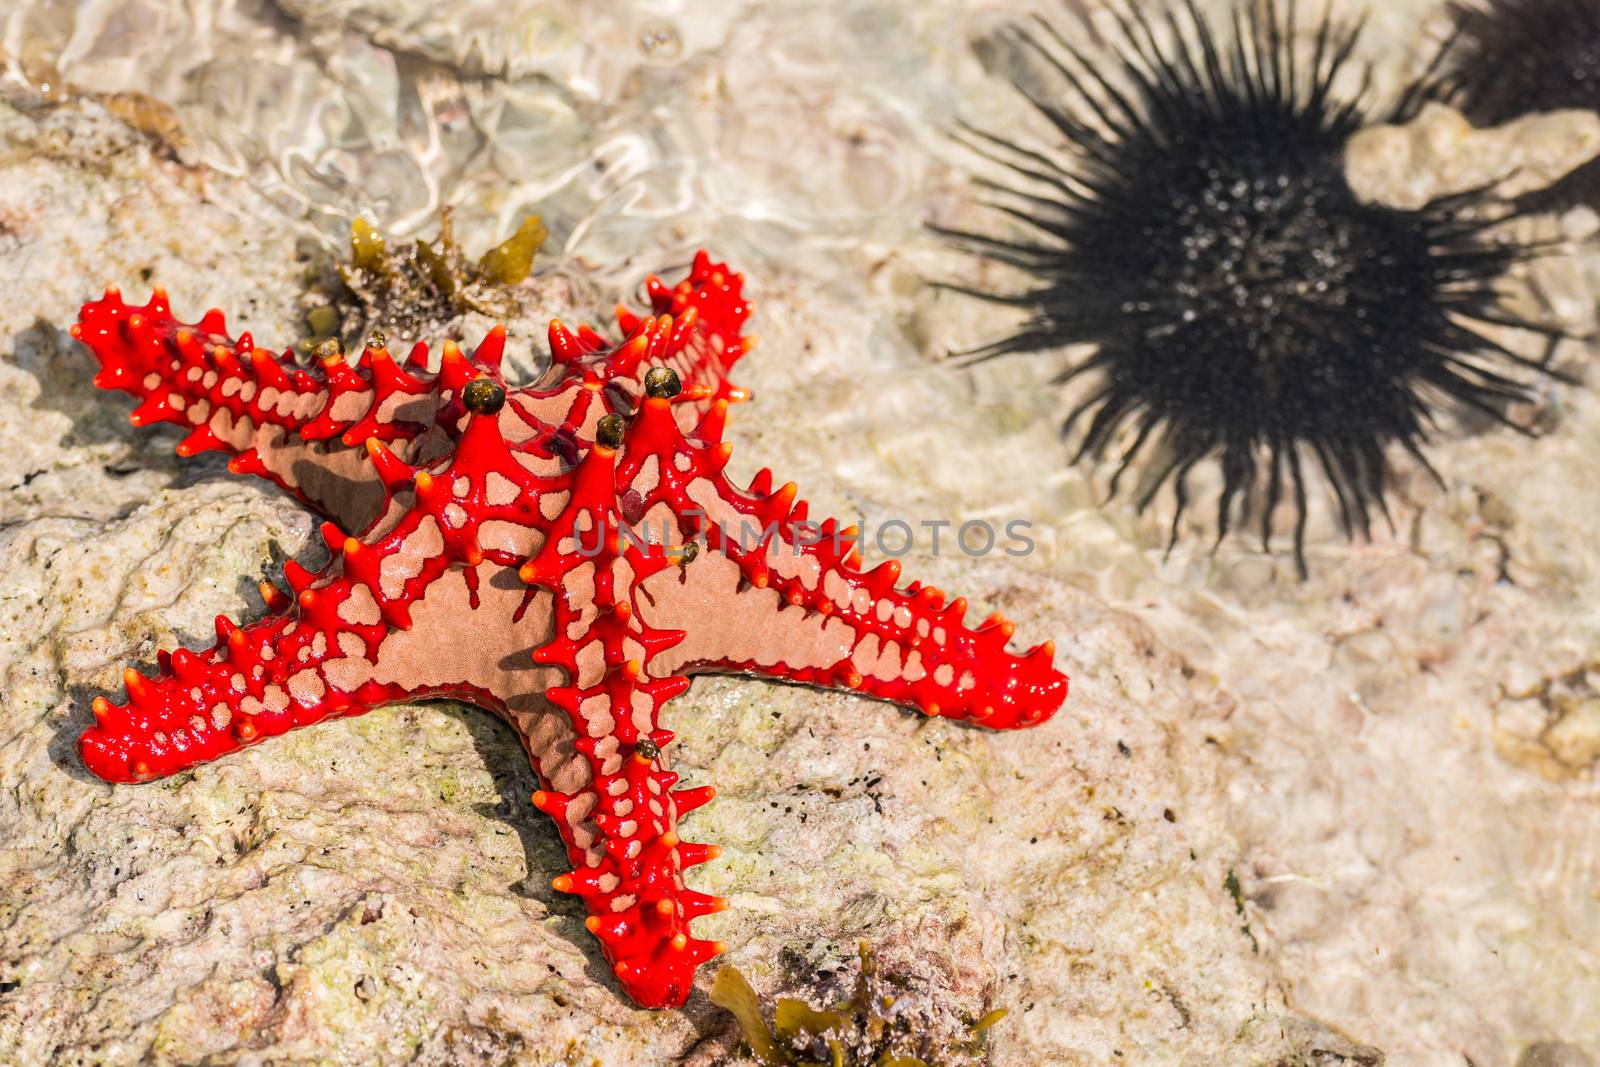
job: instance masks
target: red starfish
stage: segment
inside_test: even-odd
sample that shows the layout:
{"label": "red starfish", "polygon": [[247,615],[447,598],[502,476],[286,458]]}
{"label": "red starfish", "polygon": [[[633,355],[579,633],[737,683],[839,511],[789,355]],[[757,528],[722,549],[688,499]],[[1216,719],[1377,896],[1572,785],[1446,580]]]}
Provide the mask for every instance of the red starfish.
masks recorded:
{"label": "red starfish", "polygon": [[133,424],[169,421],[190,429],[177,452],[230,451],[230,470],[267,477],[322,513],[332,558],[319,573],[285,564],[293,596],[264,585],[270,616],[243,628],[220,616],[213,649],[161,653],[155,678],[126,671],[127,705],[97,699],[80,747],[86,766],[108,781],[133,782],[171,774],[297,727],[398,702],[451,697],[497,712],[518,731],[543,785],[532,802],[556,820],[574,867],[553,884],[584,899],[593,931],[625,990],[642,1006],[680,1006],[699,966],[721,947],[689,935],[689,922],[725,903],[684,887],[683,869],[717,856],[716,846],[681,841],[677,819],[712,798],[712,787],[675,790],[659,710],[700,672],[741,673],[848,690],[997,729],[1030,726],[1051,715],[1067,694],[1048,641],[1020,658],[1004,651],[1014,626],[995,615],[971,631],[961,623],[966,603],[914,582],[900,589],[897,561],[863,573],[852,530],[808,523],[792,483],[772,492],[770,471],[739,490],[722,475],[732,446],[720,442],[730,402],[744,399],[725,372],[754,342],[743,337],[742,277],[698,254],[689,278],[672,290],[651,277],[652,318],[617,312],[625,342],[613,348],[588,328],[549,327],[553,364],[537,385],[506,391],[499,370],[506,332],[497,326],[469,358],[447,341],[436,373],[420,343],[402,368],[375,337],[354,365],[334,352],[309,369],[228,335],[218,310],[192,325],[177,324],[160,289],[143,308],[129,308],[115,289],[85,307],[72,331],[102,363],[95,383],[139,396]]}

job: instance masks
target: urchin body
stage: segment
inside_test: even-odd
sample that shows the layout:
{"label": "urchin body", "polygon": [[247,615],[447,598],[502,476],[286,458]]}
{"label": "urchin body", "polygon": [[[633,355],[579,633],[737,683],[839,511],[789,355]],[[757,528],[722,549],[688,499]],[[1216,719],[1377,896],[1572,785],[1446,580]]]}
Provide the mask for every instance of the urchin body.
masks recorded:
{"label": "urchin body", "polygon": [[1019,241],[953,232],[967,246],[1025,269],[1038,283],[1024,293],[995,297],[1030,312],[1019,331],[972,353],[977,359],[1091,343],[1096,350],[1062,372],[1061,382],[1089,373],[1095,380],[1063,429],[1081,433],[1079,456],[1121,451],[1111,490],[1134,459],[1149,454],[1154,468],[1138,501],[1141,508],[1169,481],[1177,490],[1173,537],[1187,505],[1186,476],[1201,461],[1217,460],[1225,477],[1216,512],[1219,535],[1226,533],[1236,501],[1257,485],[1266,491],[1260,514],[1264,539],[1279,499],[1292,492],[1296,505],[1296,551],[1302,571],[1307,465],[1319,467],[1334,492],[1346,531],[1368,533],[1370,510],[1382,507],[1394,446],[1419,454],[1433,405],[1446,401],[1502,417],[1504,402],[1524,396],[1524,387],[1500,372],[1518,359],[1475,327],[1511,319],[1498,310],[1497,284],[1520,250],[1486,241],[1476,196],[1453,197],[1407,212],[1357,200],[1344,177],[1341,154],[1365,114],[1359,104],[1336,102],[1332,87],[1356,40],[1321,24],[1308,57],[1297,57],[1293,22],[1281,23],[1269,5],[1254,5],[1223,42],[1192,7],[1157,23],[1136,9],[1121,16],[1128,52],[1117,75],[1106,76],[1048,24],[1016,37],[1020,53],[1040,61],[1066,84],[1065,103],[1029,90],[1030,99],[1066,138],[1065,161],[982,135],[975,146],[1024,178],[1002,191],[999,205],[1033,232]]}

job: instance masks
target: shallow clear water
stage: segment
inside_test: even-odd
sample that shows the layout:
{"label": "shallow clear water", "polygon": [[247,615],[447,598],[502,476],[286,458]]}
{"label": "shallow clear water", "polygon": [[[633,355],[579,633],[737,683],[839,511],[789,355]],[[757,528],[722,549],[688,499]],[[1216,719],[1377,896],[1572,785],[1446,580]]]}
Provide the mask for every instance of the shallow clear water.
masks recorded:
{"label": "shallow clear water", "polygon": [[775,230],[786,240],[823,248],[835,240],[858,241],[904,200],[923,153],[908,150],[933,111],[953,113],[955,101],[916,70],[917,33],[933,29],[933,12],[904,8],[797,6],[752,17],[742,4],[589,4],[469,2],[447,5],[255,0],[84,4],[30,0],[12,7],[3,24],[9,77],[42,88],[68,86],[105,94],[139,93],[173,109],[187,147],[183,158],[250,179],[332,242],[359,212],[398,235],[431,229],[441,206],[453,205],[468,246],[509,230],[520,215],[542,212],[564,254],[601,270],[664,242],[680,248],[727,230],[758,246]]}
{"label": "shallow clear water", "polygon": [[[926,357],[991,329],[977,309],[929,298],[924,276],[981,272],[932,246],[921,224],[965,198],[947,135],[955,117],[1006,130],[1028,121],[1005,85],[985,75],[970,45],[1020,5],[900,2],[812,4],[365,0],[14,0],[0,8],[0,45],[9,79],[41,91],[144,97],[170,110],[181,160],[245,179],[331,251],[359,212],[393,234],[432,233],[440,207],[453,206],[462,243],[479,250],[537,211],[551,227],[547,256],[597,305],[707,244],[755,275],[803,281],[804,297],[775,293],[756,329],[780,333],[773,359],[749,367],[756,384],[809,402],[771,400],[749,423],[788,418],[771,464],[802,483],[838,486],[831,509],[890,507],[913,518],[1027,515],[1049,549],[1025,565],[1070,578],[1131,613],[1238,700],[1221,743],[1228,826],[1249,862],[1239,864],[1292,1005],[1391,1050],[1393,1062],[1509,1064],[1534,1040],[1566,1040],[1600,1053],[1595,771],[1551,763],[1536,699],[1509,697],[1594,658],[1597,574],[1586,468],[1600,445],[1600,414],[1588,393],[1564,394],[1562,432],[1537,445],[1490,433],[1450,441],[1435,454],[1449,489],[1409,481],[1400,532],[1374,546],[1347,547],[1320,502],[1312,523],[1313,582],[1290,582],[1286,562],[1232,542],[1211,555],[1203,535],[1164,557],[1163,518],[1105,506],[1088,472],[1067,467],[1052,426],[1059,407],[1047,364],[1020,363],[962,375]],[[1436,31],[1435,4],[1419,0],[1375,12],[1369,50],[1385,78],[1417,57],[1407,45]],[[1513,546],[1516,582],[1498,583],[1480,558],[1493,537]]]}

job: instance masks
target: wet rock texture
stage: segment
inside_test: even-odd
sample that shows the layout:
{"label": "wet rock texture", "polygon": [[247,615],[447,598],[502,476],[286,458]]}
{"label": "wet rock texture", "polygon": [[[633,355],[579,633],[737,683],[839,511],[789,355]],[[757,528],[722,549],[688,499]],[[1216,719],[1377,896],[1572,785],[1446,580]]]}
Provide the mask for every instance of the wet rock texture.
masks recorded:
{"label": "wet rock texture", "polygon": [[[965,45],[1009,13],[985,5],[783,5],[704,16],[620,4],[463,7],[293,2],[199,19],[61,27],[55,5],[22,5],[7,23],[7,62],[29,81],[0,105],[0,989],[0,1063],[729,1063],[741,1055],[733,1021],[698,992],[683,1013],[634,1011],[608,981],[576,906],[547,887],[561,847],[527,798],[536,784],[510,732],[482,713],[445,703],[398,708],[301,732],[167,781],[115,789],[84,774],[73,750],[91,699],[163,648],[209,642],[212,616],[262,610],[254,584],[290,559],[321,562],[311,518],[277,492],[228,476],[217,459],[176,460],[176,433],[129,428],[126,399],[93,390],[91,359],[65,335],[79,302],[113,281],[134,297],[159,279],[185,315],[219,304],[266,344],[304,336],[305,290],[357,209],[388,227],[428,226],[429,195],[456,204],[473,248],[539,208],[553,237],[514,304],[512,364],[531,368],[549,315],[598,318],[619,292],[706,242],[747,271],[764,343],[742,371],[758,398],[732,429],[737,473],[772,464],[824,513],[950,522],[936,556],[924,530],[907,569],[1019,621],[1019,639],[1055,638],[1074,690],[1064,713],[1035,732],[996,736],[835,694],[728,679],[702,679],[672,710],[684,773],[721,789],[685,828],[727,850],[690,879],[735,907],[701,923],[760,992],[825,1003],[849,990],[861,938],[930,1018],[968,1020],[1005,1006],[989,1046],[995,1064],[1436,1064],[1531,1067],[1600,1063],[1599,632],[1593,518],[1600,510],[1600,404],[1589,389],[1550,386],[1521,418],[1539,437],[1447,423],[1431,455],[1445,486],[1409,470],[1372,545],[1346,546],[1324,508],[1313,515],[1307,583],[1286,557],[1231,540],[1213,552],[1201,525],[1165,557],[1166,501],[1139,517],[1123,499],[1100,507],[1104,472],[1068,468],[1053,424],[1067,404],[1043,358],[962,371],[931,356],[1002,330],[992,311],[923,288],[925,276],[989,283],[992,268],[952,258],[919,233],[930,212],[959,213],[972,192],[938,126],[954,113],[1005,130],[1032,122]],[[1349,161],[1363,193],[1390,201],[1558,168],[1596,137],[1591,115],[1478,134],[1433,111],[1409,129],[1374,132]],[[1568,250],[1531,266],[1519,300],[1579,334],[1593,327],[1593,255]],[[969,558],[950,542],[964,520],[1030,520],[1034,551]],[[277,112],[343,84],[343,123],[285,125]],[[1431,5],[1380,15],[1383,42],[1439,26]],[[1578,241],[1593,229],[1582,210],[1517,225]],[[1564,343],[1555,360],[1581,379],[1593,358],[1586,344]],[[516,32],[452,34],[450,20],[502,18]],[[118,51],[181,56],[144,74]],[[277,67],[239,64],[245,46]]]}

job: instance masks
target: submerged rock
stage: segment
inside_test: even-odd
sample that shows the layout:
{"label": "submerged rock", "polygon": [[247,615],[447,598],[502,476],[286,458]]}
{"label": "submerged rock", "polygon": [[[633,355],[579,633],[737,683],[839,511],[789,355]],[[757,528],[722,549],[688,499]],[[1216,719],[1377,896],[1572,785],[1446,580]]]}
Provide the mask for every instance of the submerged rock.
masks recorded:
{"label": "submerged rock", "polygon": [[[738,1063],[740,1029],[700,988],[683,1013],[634,1011],[607,980],[574,904],[547,887],[564,862],[556,836],[527,802],[536,783],[511,734],[486,715],[443,703],[397,708],[295,734],[160,784],[114,788],[84,775],[73,748],[93,697],[118,687],[120,666],[208,639],[213,615],[261,610],[251,577],[322,557],[309,514],[204,457],[178,464],[175,431],[133,431],[124,399],[92,389],[92,360],[65,335],[79,303],[115,281],[133,296],[160,280],[186,315],[220,305],[268,345],[305,337],[306,271],[327,263],[302,218],[339,199],[341,227],[370,195],[418,227],[411,175],[458,175],[491,142],[498,171],[444,190],[479,211],[469,247],[489,247],[548,195],[552,245],[510,307],[511,366],[533,369],[549,315],[605,319],[597,298],[711,239],[748,273],[764,347],[741,366],[756,404],[732,431],[740,476],[779,456],[819,511],[911,520],[1030,519],[1035,552],[970,557],[920,538],[906,564],[1055,640],[1074,687],[1065,711],[1034,734],[995,736],[836,694],[705,679],[673,708],[686,772],[714,774],[722,793],[687,824],[728,851],[690,879],[736,906],[704,924],[759,994],[827,1005],[847,995],[862,938],[936,1015],[1008,1010],[987,1041],[992,1063],[1575,1064],[1600,1060],[1593,844],[1600,832],[1593,701],[1600,567],[1592,542],[1600,405],[1589,388],[1549,387],[1537,441],[1447,426],[1433,454],[1447,488],[1413,470],[1398,485],[1394,528],[1349,548],[1324,510],[1308,529],[1311,580],[1249,545],[1186,543],[1163,558],[1169,511],[1100,505],[1089,472],[1068,468],[1053,427],[1061,399],[1045,362],[959,371],[928,356],[991,328],[990,311],[926,294],[927,276],[992,284],[986,272],[917,241],[930,202],[971,200],[935,136],[953,113],[1004,131],[1025,121],[967,52],[965,4],[765,8],[673,47],[656,20],[623,4],[585,22],[584,47],[515,86],[445,84],[441,8],[293,2],[322,49],[283,67],[237,63],[239,43],[290,40],[273,13],[129,31],[140,49],[157,36],[174,55],[146,88],[179,116],[74,94],[10,91],[0,104],[0,568],[0,1062]],[[1596,256],[1566,252],[1534,267],[1531,301],[1565,324],[1594,313]],[[1455,186],[1450,153],[1428,153],[1423,123],[1397,169],[1381,143],[1367,158],[1380,200]],[[84,28],[68,67],[99,94],[136,89],[117,36]],[[352,102],[310,151],[279,108],[330,97]],[[1576,119],[1530,122],[1526,160],[1560,163]],[[1490,181],[1509,135],[1456,133],[1488,148],[1459,163]],[[1429,2],[1389,5],[1374,17],[1413,33]],[[22,21],[105,18],[104,11],[31,4]],[[444,147],[436,156],[398,161],[393,130]],[[1585,374],[1592,348],[1569,341],[1554,351],[1556,367]],[[546,56],[544,39],[505,42],[506,55]],[[73,36],[24,33],[34,55]],[[475,310],[459,321],[469,338],[490,324]]]}

